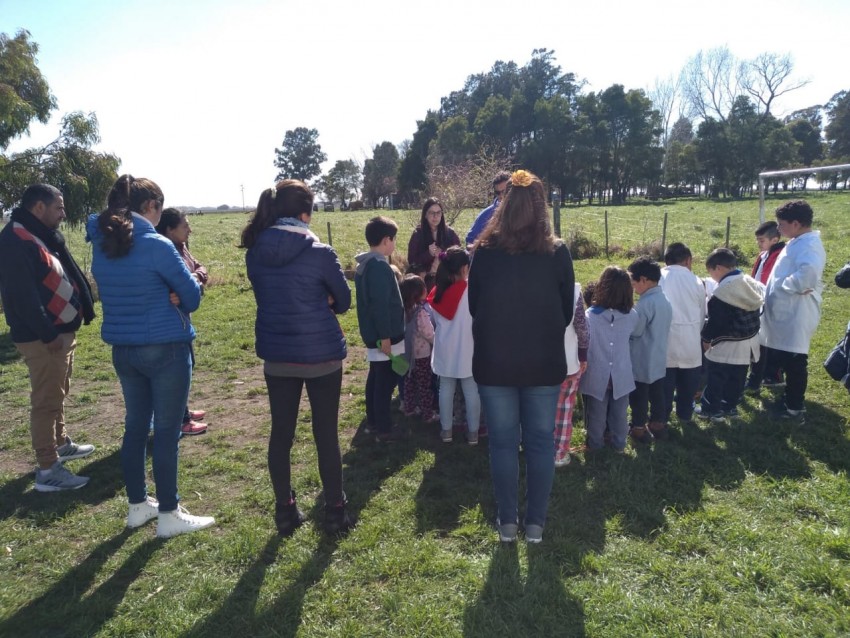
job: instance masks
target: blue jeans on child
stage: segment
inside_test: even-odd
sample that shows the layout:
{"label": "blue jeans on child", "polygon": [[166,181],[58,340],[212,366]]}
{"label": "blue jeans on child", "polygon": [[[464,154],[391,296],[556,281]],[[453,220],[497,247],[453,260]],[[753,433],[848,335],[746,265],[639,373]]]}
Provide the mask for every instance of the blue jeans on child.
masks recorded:
{"label": "blue jeans on child", "polygon": [[152,415],[154,424],[153,455],[153,473],[156,486],[156,495],[161,512],[173,511],[178,507],[177,478],[178,446],[183,414],[188,397],[191,380],[190,345],[185,342],[139,346],[113,346],[112,355],[113,363],[122,387],[126,409],[125,430],[121,451],[121,461],[129,502],[133,504],[143,502],[147,495],[145,477],[146,449]]}
{"label": "blue jeans on child", "polygon": [[519,444],[521,440],[526,462],[526,507],[525,524],[545,525],[548,505],[554,474],[554,425],[560,385],[523,387],[493,386],[478,385],[479,394],[488,418],[490,463],[499,520],[502,524],[518,523]]}

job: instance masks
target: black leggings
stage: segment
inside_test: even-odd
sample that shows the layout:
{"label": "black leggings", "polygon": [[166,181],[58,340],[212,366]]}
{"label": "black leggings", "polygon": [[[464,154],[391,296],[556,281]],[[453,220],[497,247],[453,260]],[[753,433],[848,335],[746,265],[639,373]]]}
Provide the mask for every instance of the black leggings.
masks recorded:
{"label": "black leggings", "polygon": [[327,505],[335,505],[343,501],[342,468],[338,434],[338,418],[342,373],[341,368],[329,374],[318,378],[280,377],[265,375],[272,418],[272,425],[268,451],[268,466],[277,504],[286,504],[290,498],[291,484],[290,450],[293,444],[302,389],[305,383],[312,413],[312,429],[318,455],[319,471]]}

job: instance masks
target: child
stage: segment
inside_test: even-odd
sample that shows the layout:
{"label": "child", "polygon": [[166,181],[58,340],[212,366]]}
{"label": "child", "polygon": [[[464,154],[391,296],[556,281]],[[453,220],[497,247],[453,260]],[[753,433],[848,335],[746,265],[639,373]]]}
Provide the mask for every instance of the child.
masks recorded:
{"label": "child", "polygon": [[[661,270],[658,264],[649,257],[640,257],[628,267],[634,291],[640,296],[635,308],[638,318],[638,322],[630,337],[630,353],[634,378],[636,386],[630,395],[631,419],[630,435],[633,441],[640,443],[648,443],[655,439],[661,440],[668,437],[664,391],[666,374],[667,344],[672,321],[673,309],[659,285]],[[651,411],[648,416],[648,409],[651,405]]]}
{"label": "child", "polygon": [[[775,263],[785,244],[781,239],[781,235],[776,221],[766,221],[756,229],[755,234],[760,253],[753,265],[751,276],[758,281],[766,286],[770,278]],[[767,368],[767,350],[761,342],[759,360],[752,364],[750,373],[746,386],[746,390],[757,395],[763,383],[769,386],[775,386],[781,383],[783,373],[774,366]]]}
{"label": "child", "polygon": [[433,309],[436,322],[436,331],[432,359],[432,370],[440,377],[439,408],[441,427],[441,440],[445,443],[452,443],[453,421],[453,403],[456,385],[459,380],[465,398],[467,421],[467,440],[470,445],[477,445],[481,406],[477,387],[472,374],[473,339],[472,334],[472,319],[469,309],[467,284],[466,280],[469,272],[469,256],[462,247],[454,246],[439,255],[439,264],[436,272],[435,285],[428,297],[428,301]]}
{"label": "child", "polygon": [[706,261],[706,268],[710,276],[718,285],[708,303],[708,317],[701,333],[707,368],[707,383],[702,395],[698,416],[717,422],[724,422],[727,416],[737,417],[737,408],[745,383],[747,370],[751,361],[759,358],[759,342],[760,310],[764,300],[764,286],[737,268],[737,260],[731,249],[719,248],[712,251]]}
{"label": "child", "polygon": [[602,273],[594,292],[593,304],[586,312],[590,333],[587,368],[580,382],[580,390],[583,394],[586,410],[587,446],[588,452],[602,449],[604,432],[607,424],[611,434],[611,444],[618,453],[625,449],[628,427],[627,412],[629,394],[635,387],[629,350],[629,337],[638,321],[634,308],[633,291],[630,278],[626,271],[616,266],[608,266]]}
{"label": "child", "polygon": [[406,416],[420,415],[428,422],[435,422],[438,418],[434,410],[434,397],[432,385],[431,356],[435,333],[430,317],[425,308],[426,287],[422,278],[414,274],[405,275],[400,288],[405,311],[405,350],[411,361],[411,366],[408,373],[404,378],[404,412]]}
{"label": "child", "polygon": [[575,309],[572,320],[565,330],[564,343],[568,370],[566,379],[562,382],[558,399],[554,434],[555,444],[555,468],[569,465],[571,458],[569,453],[573,428],[572,420],[580,379],[587,366],[587,354],[589,343],[589,332],[585,310],[585,305],[582,297],[580,284],[575,284]]}
{"label": "child", "polygon": [[404,353],[404,311],[398,284],[388,260],[395,248],[395,241],[398,228],[394,220],[379,216],[371,219],[366,225],[365,234],[370,250],[355,257],[357,264],[355,279],[357,313],[360,333],[367,350],[369,369],[365,391],[367,419],[367,432],[375,431],[377,442],[392,442],[400,437],[393,429],[390,410],[392,393],[398,379],[393,370],[389,355],[400,355]]}
{"label": "child", "polygon": [[704,322],[706,310],[706,293],[704,283],[691,271],[692,255],[690,250],[685,244],[677,242],[669,245],[664,255],[666,267],[662,269],[659,285],[674,310],[668,339],[665,388],[665,423],[670,419],[675,395],[676,413],[681,422],[690,422],[693,413],[694,397],[699,386],[702,361],[700,331]]}

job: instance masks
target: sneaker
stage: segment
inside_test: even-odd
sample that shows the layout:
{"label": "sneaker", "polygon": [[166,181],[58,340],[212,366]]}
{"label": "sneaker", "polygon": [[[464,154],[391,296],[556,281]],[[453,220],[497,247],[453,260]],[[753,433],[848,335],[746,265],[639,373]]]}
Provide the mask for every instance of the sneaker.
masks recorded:
{"label": "sneaker", "polygon": [[52,492],[66,490],[78,489],[86,485],[91,480],[87,477],[77,476],[63,466],[61,461],[58,460],[47,470],[36,469],[35,490],[42,492]]}
{"label": "sneaker", "polygon": [[466,437],[467,442],[469,446],[474,446],[478,445],[479,435],[477,431],[475,432],[467,432]]}
{"label": "sneaker", "polygon": [[199,421],[204,418],[206,414],[206,410],[188,410],[189,415],[191,420]]}
{"label": "sneaker", "polygon": [[154,518],[158,516],[158,501],[152,497],[147,496],[145,501],[134,504],[130,504],[126,523],[128,528],[134,529],[143,525]]}
{"label": "sneaker", "polygon": [[278,533],[281,537],[289,537],[306,521],[306,517],[297,506],[296,498],[296,494],[293,489],[290,493],[290,502],[281,504],[276,504],[275,511],[275,521]]}
{"label": "sneaker", "polygon": [[774,409],[771,414],[772,418],[777,419],[785,423],[788,423],[796,425],[805,425],[805,409],[799,410],[791,410],[784,406],[784,403],[782,406]]}
{"label": "sneaker", "polygon": [[543,527],[539,525],[531,524],[525,525],[525,538],[527,543],[532,544],[537,544],[542,542],[543,531]]}
{"label": "sneaker", "polygon": [[191,436],[203,434],[207,432],[208,427],[208,423],[197,422],[193,420],[183,423],[181,427],[181,431],[183,435]]}
{"label": "sneaker", "polygon": [[167,538],[186,533],[189,533],[201,530],[211,526],[215,523],[214,517],[208,516],[194,516],[188,513],[183,507],[178,505],[177,509],[171,511],[158,513],[158,522],[156,536],[160,538]]}
{"label": "sneaker", "polygon": [[452,443],[453,439],[453,430],[451,429],[445,430],[441,429],[440,436],[442,443]]}
{"label": "sneaker", "polygon": [[479,428],[478,432],[479,438],[487,438],[488,436],[488,429],[486,425],[482,424]]}
{"label": "sneaker", "polygon": [[641,444],[648,444],[652,442],[653,438],[647,428],[643,426],[636,426],[629,429],[629,436],[634,443]]}
{"label": "sneaker", "polygon": [[556,457],[554,464],[556,468],[564,467],[570,464],[571,460],[570,454],[568,452],[563,458]]}
{"label": "sneaker", "polygon": [[498,528],[499,540],[505,543],[511,543],[515,542],[517,538],[518,526],[516,523],[512,524],[501,524],[498,518],[496,522]]}
{"label": "sneaker", "polygon": [[64,444],[56,449],[59,457],[59,461],[63,462],[76,459],[81,459],[87,457],[93,453],[96,448],[92,445],[88,444],[84,445],[75,444],[70,438],[66,436]]}

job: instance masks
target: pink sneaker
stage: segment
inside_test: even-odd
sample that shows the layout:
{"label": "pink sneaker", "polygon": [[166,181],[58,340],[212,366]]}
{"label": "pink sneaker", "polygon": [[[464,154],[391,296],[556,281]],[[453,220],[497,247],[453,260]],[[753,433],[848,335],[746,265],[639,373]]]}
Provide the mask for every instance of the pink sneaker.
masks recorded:
{"label": "pink sneaker", "polygon": [[194,421],[193,419],[188,422],[182,424],[181,431],[184,435],[191,436],[203,434],[207,431],[208,424]]}

